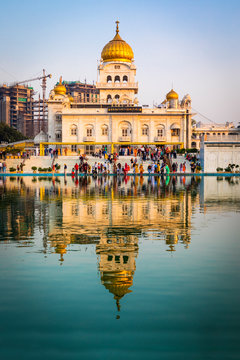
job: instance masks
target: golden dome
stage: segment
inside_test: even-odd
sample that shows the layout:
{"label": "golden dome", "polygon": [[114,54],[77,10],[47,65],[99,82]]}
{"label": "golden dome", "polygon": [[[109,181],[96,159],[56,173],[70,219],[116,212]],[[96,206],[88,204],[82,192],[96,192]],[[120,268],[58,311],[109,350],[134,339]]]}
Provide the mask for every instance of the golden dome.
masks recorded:
{"label": "golden dome", "polygon": [[60,95],[65,95],[67,90],[66,91],[66,87],[62,84],[62,75],[59,80],[59,82],[54,88],[54,90],[55,94]]}
{"label": "golden dome", "polygon": [[101,56],[104,62],[114,61],[131,62],[134,57],[134,55],[131,47],[120,37],[118,25],[119,21],[116,21],[117,26],[116,27],[116,34],[114,38],[109,42],[105,45],[102,51]]}
{"label": "golden dome", "polygon": [[174,99],[174,100],[178,100],[178,94],[172,89],[166,96],[166,97],[168,101]]}
{"label": "golden dome", "polygon": [[74,98],[70,95],[68,97],[70,102],[74,102]]}

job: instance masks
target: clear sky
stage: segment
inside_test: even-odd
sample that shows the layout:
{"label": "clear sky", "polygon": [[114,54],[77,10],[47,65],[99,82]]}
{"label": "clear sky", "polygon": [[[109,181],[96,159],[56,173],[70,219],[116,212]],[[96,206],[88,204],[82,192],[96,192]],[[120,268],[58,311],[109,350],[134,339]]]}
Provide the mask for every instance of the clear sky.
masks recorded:
{"label": "clear sky", "polygon": [[[48,83],[48,93],[62,74],[64,80],[86,80],[90,83],[97,80],[97,62],[100,58],[102,48],[115,35],[115,19],[120,20],[120,36],[130,44],[134,52],[137,69],[137,79],[139,83],[139,99],[141,104],[159,104],[173,85],[181,99],[187,92],[192,96],[192,107],[215,122],[233,121],[236,125],[240,121],[239,98],[240,66],[240,0],[157,0],[123,0],[119,1],[107,0],[77,1],[47,0],[38,1],[20,0],[1,1],[0,32],[1,55],[0,60],[0,83],[28,79],[40,74],[43,67],[54,76]],[[39,81],[35,81],[31,84],[37,92],[41,89]],[[197,116],[198,120],[208,121]]]}

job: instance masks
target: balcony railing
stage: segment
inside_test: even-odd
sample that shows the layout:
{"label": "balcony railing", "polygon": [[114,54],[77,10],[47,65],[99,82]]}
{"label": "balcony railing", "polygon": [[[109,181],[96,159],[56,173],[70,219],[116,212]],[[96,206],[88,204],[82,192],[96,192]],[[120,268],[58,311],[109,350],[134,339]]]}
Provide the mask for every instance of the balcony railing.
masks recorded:
{"label": "balcony railing", "polygon": [[130,142],[131,140],[131,136],[120,136],[119,139],[120,142]]}
{"label": "balcony railing", "polygon": [[164,136],[155,136],[154,141],[157,142],[161,142],[166,141],[166,137]]}
{"label": "balcony railing", "polygon": [[95,136],[85,136],[84,138],[83,136],[83,141],[86,142],[94,142],[95,140]]}
{"label": "balcony railing", "polygon": [[115,83],[101,83],[97,82],[96,85],[97,90],[99,88],[103,89],[101,88],[111,89],[111,88],[115,89],[126,88],[137,89],[138,87],[138,82],[134,83],[121,83],[123,82]]}
{"label": "balcony railing", "polygon": [[208,135],[202,136],[201,140],[203,141],[218,142],[240,142],[240,134],[236,134],[236,135],[231,134],[229,135]]}

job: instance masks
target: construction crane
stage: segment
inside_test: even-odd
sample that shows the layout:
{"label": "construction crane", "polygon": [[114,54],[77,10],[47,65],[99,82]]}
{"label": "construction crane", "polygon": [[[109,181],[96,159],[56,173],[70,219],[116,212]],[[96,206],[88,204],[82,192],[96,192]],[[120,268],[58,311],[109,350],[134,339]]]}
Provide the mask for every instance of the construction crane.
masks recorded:
{"label": "construction crane", "polygon": [[42,84],[41,85],[43,93],[42,102],[42,113],[43,115],[42,120],[42,124],[46,123],[45,122],[45,106],[46,90],[46,86],[47,78],[51,78],[53,76],[50,74],[46,75],[46,72],[44,68],[43,71],[43,75],[41,76],[26,80],[20,81],[21,82],[16,82],[11,85],[11,87],[17,86],[21,84],[38,80],[42,80]]}
{"label": "construction crane", "polygon": [[34,78],[26,80],[20,81],[21,82],[16,82],[11,85],[11,87],[14,86],[16,86],[24,83],[33,81],[38,80],[42,80],[46,82],[47,77],[48,78],[50,78],[53,76],[50,74],[46,75],[45,73],[45,69],[43,69],[43,76],[41,76]]}

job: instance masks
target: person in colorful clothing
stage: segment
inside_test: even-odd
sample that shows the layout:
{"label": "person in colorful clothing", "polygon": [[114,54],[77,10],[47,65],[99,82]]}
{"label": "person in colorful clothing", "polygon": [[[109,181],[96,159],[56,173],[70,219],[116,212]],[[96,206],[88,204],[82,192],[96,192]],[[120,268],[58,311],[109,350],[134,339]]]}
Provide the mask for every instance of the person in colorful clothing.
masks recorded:
{"label": "person in colorful clothing", "polygon": [[166,164],[165,168],[166,170],[166,174],[169,174],[170,172],[169,166]]}

